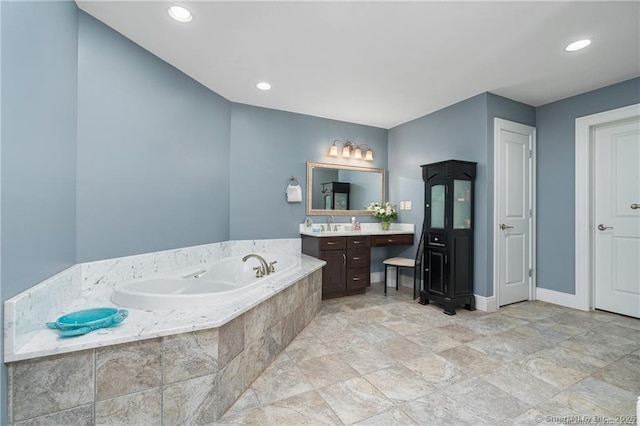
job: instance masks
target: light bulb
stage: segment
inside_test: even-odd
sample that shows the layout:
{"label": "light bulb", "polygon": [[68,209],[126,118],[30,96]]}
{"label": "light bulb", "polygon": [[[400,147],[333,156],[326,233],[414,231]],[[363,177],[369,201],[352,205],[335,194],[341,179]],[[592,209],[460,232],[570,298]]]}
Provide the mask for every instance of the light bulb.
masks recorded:
{"label": "light bulb", "polygon": [[175,20],[180,22],[184,22],[184,23],[192,21],[192,16],[191,12],[187,9],[181,6],[174,5],[169,7],[168,10],[169,15]]}

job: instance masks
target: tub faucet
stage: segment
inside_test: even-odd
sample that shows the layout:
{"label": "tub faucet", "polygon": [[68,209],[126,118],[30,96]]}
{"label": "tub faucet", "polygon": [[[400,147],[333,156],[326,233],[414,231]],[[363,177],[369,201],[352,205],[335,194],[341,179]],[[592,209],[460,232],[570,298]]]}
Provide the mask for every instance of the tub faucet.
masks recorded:
{"label": "tub faucet", "polygon": [[253,268],[256,272],[256,277],[262,277],[265,275],[267,275],[271,273],[269,266],[265,260],[265,259],[260,256],[256,254],[248,254],[242,258],[242,261],[245,262],[250,258],[255,258],[260,262],[261,266]]}

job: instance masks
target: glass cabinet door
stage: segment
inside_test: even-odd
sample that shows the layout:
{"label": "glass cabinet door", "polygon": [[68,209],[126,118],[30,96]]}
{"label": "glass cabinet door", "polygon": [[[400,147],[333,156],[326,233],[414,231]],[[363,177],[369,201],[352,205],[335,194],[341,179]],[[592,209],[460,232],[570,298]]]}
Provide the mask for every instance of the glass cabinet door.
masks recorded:
{"label": "glass cabinet door", "polygon": [[471,226],[471,181],[463,180],[454,180],[453,193],[454,198],[453,201],[453,229],[469,229]]}
{"label": "glass cabinet door", "polygon": [[439,185],[433,185],[430,190],[431,192],[431,214],[430,223],[432,228],[440,228],[444,229],[445,225],[445,187],[444,183]]}

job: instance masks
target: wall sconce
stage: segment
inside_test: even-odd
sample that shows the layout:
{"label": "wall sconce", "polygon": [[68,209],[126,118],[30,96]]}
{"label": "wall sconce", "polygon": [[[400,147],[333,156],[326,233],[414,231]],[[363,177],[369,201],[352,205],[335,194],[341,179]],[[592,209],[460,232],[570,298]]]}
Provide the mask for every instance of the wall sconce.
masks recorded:
{"label": "wall sconce", "polygon": [[[339,140],[335,140],[330,147],[329,156],[338,157],[338,148],[337,143],[342,145],[342,158],[348,158],[352,157],[356,159],[363,159],[367,161],[373,161],[373,152],[371,148],[366,144],[359,144],[357,145],[349,141],[343,142]],[[363,158],[363,148],[365,152],[365,154]]]}

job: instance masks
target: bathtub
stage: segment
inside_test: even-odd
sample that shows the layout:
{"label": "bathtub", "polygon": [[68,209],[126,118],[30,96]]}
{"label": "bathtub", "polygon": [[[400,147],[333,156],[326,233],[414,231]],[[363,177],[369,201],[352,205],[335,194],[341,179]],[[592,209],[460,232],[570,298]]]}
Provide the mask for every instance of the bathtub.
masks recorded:
{"label": "bathtub", "polygon": [[230,300],[265,283],[281,274],[294,268],[298,262],[298,257],[284,254],[264,254],[260,254],[268,263],[276,261],[274,273],[258,278],[253,268],[260,265],[259,260],[250,257],[246,262],[242,261],[243,256],[227,257],[209,264],[198,265],[158,276],[128,281],[115,285],[111,297],[112,302],[123,307],[149,310],[178,309],[212,305]]}

